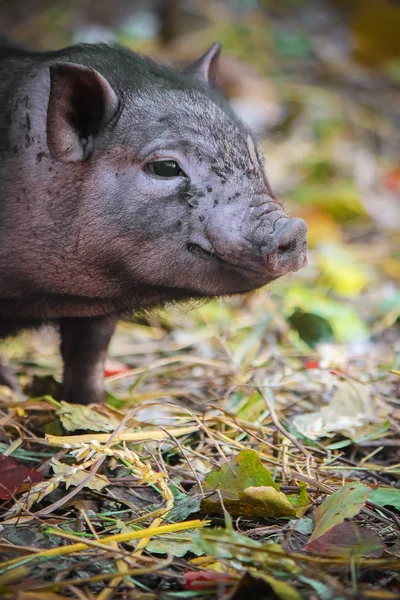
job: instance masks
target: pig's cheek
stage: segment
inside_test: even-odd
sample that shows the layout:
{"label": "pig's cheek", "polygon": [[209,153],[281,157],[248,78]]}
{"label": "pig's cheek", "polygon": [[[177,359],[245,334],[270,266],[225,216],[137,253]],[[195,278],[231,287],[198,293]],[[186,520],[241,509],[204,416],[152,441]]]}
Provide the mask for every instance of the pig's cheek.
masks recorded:
{"label": "pig's cheek", "polygon": [[170,196],[177,192],[179,186],[182,182],[181,178],[161,179],[157,179],[156,177],[152,177],[141,171],[136,174],[135,181],[135,187],[138,193],[145,199],[149,198],[156,199]]}

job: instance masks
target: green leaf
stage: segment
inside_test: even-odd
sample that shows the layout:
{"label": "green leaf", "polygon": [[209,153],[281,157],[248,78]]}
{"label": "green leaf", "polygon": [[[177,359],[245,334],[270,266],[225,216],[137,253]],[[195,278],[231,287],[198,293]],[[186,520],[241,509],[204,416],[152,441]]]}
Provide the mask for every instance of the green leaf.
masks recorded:
{"label": "green leaf", "polygon": [[[205,479],[205,492],[218,489],[222,497],[225,509],[232,515],[271,517],[276,518],[295,515],[296,511],[285,494],[279,491],[279,486],[274,482],[270,473],[263,465],[256,452],[252,450],[243,450],[238,455],[229,465],[225,464],[219,470],[210,472]],[[221,513],[223,509],[217,492],[202,501],[202,509],[212,513]]]}
{"label": "green leaf", "polygon": [[307,492],[307,485],[303,482],[297,482],[300,489],[299,495],[293,494],[288,495],[287,497],[290,502],[295,508],[295,512],[297,517],[302,517],[311,504]]}
{"label": "green leaf", "polygon": [[368,499],[372,502],[378,505],[383,506],[392,506],[399,510],[400,510],[400,489],[388,488],[383,487],[379,487],[369,493]]}
{"label": "green leaf", "polygon": [[289,287],[285,293],[285,306],[286,314],[290,315],[297,309],[301,310],[305,313],[310,313],[314,315],[318,315],[327,321],[331,326],[335,339],[340,342],[349,342],[362,341],[368,339],[370,334],[365,324],[361,319],[354,306],[327,297],[325,289],[321,289],[315,288],[311,289],[295,287]]}
{"label": "green leaf", "polygon": [[288,319],[289,322],[293,329],[297,331],[302,340],[306,342],[312,349],[319,343],[332,341],[333,337],[333,331],[331,326],[327,320],[319,315],[306,312],[304,312],[300,309],[296,309],[292,315]]}
{"label": "green leaf", "polygon": [[200,556],[204,554],[197,541],[193,539],[193,534],[187,531],[184,535],[170,534],[165,534],[159,538],[156,537],[151,539],[146,546],[146,552],[157,554],[171,554],[176,557],[184,557],[189,551],[197,556]]}
{"label": "green leaf", "polygon": [[169,522],[181,522],[187,519],[189,515],[200,510],[200,507],[202,499],[202,495],[191,495],[181,492],[175,484],[171,482],[168,487],[169,487],[174,497],[174,507],[168,514],[165,519]]}
{"label": "green leaf", "polygon": [[118,420],[112,417],[111,413],[100,412],[93,407],[77,404],[69,404],[65,402],[61,402],[61,408],[57,411],[63,426],[68,431],[74,431],[78,429],[88,430],[100,432],[107,432],[114,431],[119,424]]}
{"label": "green leaf", "polygon": [[263,465],[257,453],[252,450],[242,450],[237,456],[229,465],[225,464],[219,470],[210,472],[205,479],[205,484],[209,491],[217,488],[227,497],[235,499],[238,497],[238,492],[252,486],[270,486],[279,492],[279,486],[274,482],[270,473],[267,468]]}
{"label": "green leaf", "polygon": [[299,576],[299,580],[308,585],[316,592],[319,600],[345,600],[345,598],[341,596],[337,596],[336,590],[333,590],[323,583],[319,581],[303,576]]}
{"label": "green leaf", "polygon": [[310,538],[309,542],[315,540],[346,519],[350,518],[358,514],[365,504],[370,493],[370,488],[358,482],[354,482],[344,486],[329,497],[316,509],[314,519],[314,531]]}
{"label": "green leaf", "polygon": [[304,535],[311,535],[314,527],[313,519],[310,517],[302,517],[302,518],[290,521],[289,525],[291,530],[298,532]]}
{"label": "green leaf", "polygon": [[299,570],[294,561],[290,558],[279,544],[267,543],[261,543],[245,536],[237,532],[230,528],[225,529],[219,528],[212,529],[197,530],[193,536],[204,553],[218,559],[232,559],[244,564],[250,564],[260,569],[266,570],[274,574],[278,571],[282,572],[297,573]]}
{"label": "green leaf", "polygon": [[[262,463],[257,453],[252,450],[242,450],[230,464],[223,465],[219,470],[210,472],[205,479],[205,491],[218,490],[223,500],[224,507],[230,514],[251,517],[269,517],[278,518],[292,516],[300,516],[309,504],[305,488],[300,490],[300,496],[293,495],[293,502],[279,490],[279,486],[274,482],[270,473]],[[202,501],[201,505],[204,510],[211,513],[219,513],[223,512],[219,496],[216,492]]]}

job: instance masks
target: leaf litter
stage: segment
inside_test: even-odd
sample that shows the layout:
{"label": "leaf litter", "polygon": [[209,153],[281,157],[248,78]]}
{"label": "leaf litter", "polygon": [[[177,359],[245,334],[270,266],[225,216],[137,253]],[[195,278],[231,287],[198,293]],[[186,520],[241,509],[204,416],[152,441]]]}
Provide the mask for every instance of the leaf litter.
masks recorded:
{"label": "leaf litter", "polygon": [[[246,28],[213,13],[215,24],[207,33],[223,42],[227,52],[256,64],[261,54],[278,62],[269,66],[273,101],[278,105],[272,133],[263,140],[275,188],[292,212],[307,219],[310,232],[310,267],[247,297],[211,302],[191,312],[184,309],[159,312],[119,326],[105,374],[108,397],[107,407],[69,405],[56,399],[60,366],[54,338],[46,331],[3,342],[1,354],[15,365],[26,399],[0,388],[0,518],[0,596],[8,599],[123,598],[153,599],[208,598],[239,600],[246,596],[285,600],[396,599],[400,593],[400,460],[399,456],[400,378],[400,229],[394,217],[398,204],[398,156],[393,150],[398,135],[389,113],[383,120],[373,94],[351,95],[337,83],[320,42],[320,32],[292,35],[289,16],[243,16]],[[313,81],[312,89],[292,73],[305,68]],[[387,150],[383,161],[376,160],[373,139]],[[342,76],[352,82],[351,63],[344,60]],[[248,53],[254,37],[258,51]]]}

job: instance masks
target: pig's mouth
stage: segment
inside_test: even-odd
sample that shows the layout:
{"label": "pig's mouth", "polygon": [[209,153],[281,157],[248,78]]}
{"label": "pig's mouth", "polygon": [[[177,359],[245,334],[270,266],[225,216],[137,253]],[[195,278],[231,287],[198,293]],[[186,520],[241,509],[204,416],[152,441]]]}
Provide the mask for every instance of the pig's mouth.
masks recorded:
{"label": "pig's mouth", "polygon": [[[187,248],[190,253],[206,261],[210,261],[217,262],[224,265],[234,271],[242,273],[245,271],[248,273],[250,272],[256,275],[260,275],[260,267],[253,267],[248,264],[244,265],[229,261],[219,255],[212,244],[211,249],[207,250],[201,245],[190,241],[187,245]],[[270,280],[276,278],[273,276],[268,279]]]}
{"label": "pig's mouth", "polygon": [[191,243],[191,242],[187,244],[187,248],[189,252],[205,260],[214,260],[216,259],[221,261],[224,262],[216,253],[214,250],[210,251],[204,249],[203,247],[196,243]]}

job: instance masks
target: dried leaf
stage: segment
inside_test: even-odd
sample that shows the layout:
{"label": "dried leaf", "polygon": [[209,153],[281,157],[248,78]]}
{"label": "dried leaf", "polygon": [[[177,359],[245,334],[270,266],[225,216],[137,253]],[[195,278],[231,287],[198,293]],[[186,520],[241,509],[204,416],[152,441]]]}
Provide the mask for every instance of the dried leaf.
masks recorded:
{"label": "dried leaf", "polygon": [[[67,489],[71,486],[79,486],[84,480],[88,478],[89,473],[85,471],[60,462],[53,459],[51,465],[53,470],[56,475],[65,475],[65,484]],[[93,490],[100,491],[110,484],[109,480],[103,475],[96,474],[92,475],[85,486],[86,487]]]}
{"label": "dried leaf", "polygon": [[58,412],[61,421],[64,428],[68,431],[74,431],[79,429],[100,432],[107,432],[114,431],[119,423],[118,421],[111,413],[107,414],[97,411],[94,407],[77,404],[69,404],[65,402],[61,402],[61,407]]}
{"label": "dried leaf", "polygon": [[315,412],[297,415],[292,421],[295,426],[306,438],[313,439],[340,433],[357,442],[376,431],[381,431],[383,435],[387,429],[382,428],[388,413],[388,408],[371,396],[371,387],[355,381],[337,381],[336,390],[328,406],[326,406]]}
{"label": "dried leaf", "polygon": [[216,586],[220,589],[221,585],[225,583],[230,585],[235,581],[235,577],[226,573],[221,573],[209,570],[207,571],[187,571],[185,574],[185,590],[202,590],[212,588]]}
{"label": "dried leaf", "polygon": [[0,454],[0,500],[8,500],[15,494],[28,491],[35,483],[44,481],[43,475],[39,472],[33,469],[30,469],[19,461],[11,457]]}
{"label": "dried leaf", "polygon": [[375,532],[365,527],[358,526],[354,523],[346,522],[342,522],[314,540],[306,544],[303,549],[314,554],[336,557],[370,557],[379,558],[382,554],[385,546],[379,535]]}

